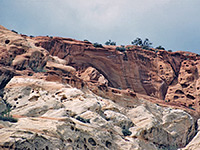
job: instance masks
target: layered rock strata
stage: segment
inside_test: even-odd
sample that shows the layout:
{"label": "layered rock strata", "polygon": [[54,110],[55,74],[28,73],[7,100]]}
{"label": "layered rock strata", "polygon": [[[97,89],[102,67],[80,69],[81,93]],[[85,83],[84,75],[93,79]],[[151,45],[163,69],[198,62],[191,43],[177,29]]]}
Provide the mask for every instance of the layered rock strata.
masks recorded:
{"label": "layered rock strata", "polygon": [[[67,64],[76,68],[79,76],[84,78],[93,82],[105,83],[112,87],[120,89],[130,89],[138,93],[161,99],[170,105],[176,104],[175,105],[191,109],[199,112],[200,99],[199,96],[200,86],[199,88],[200,81],[199,77],[200,73],[200,56],[196,54],[188,52],[168,52],[164,50],[145,50],[135,46],[126,46],[127,50],[124,52],[117,51],[115,46],[106,46],[102,48],[96,48],[89,42],[76,41],[72,39],[53,37],[35,37],[36,45],[44,48],[49,51],[49,53],[67,61]],[[99,72],[95,74],[95,70]],[[101,74],[101,78],[98,74]],[[92,70],[92,68],[96,69]]]}
{"label": "layered rock strata", "polygon": [[164,108],[145,100],[141,100],[140,104],[135,103],[133,108],[129,108],[121,106],[108,99],[105,99],[96,95],[89,91],[83,91],[76,88],[72,88],[71,86],[32,77],[15,77],[6,85],[4,92],[4,99],[13,106],[12,115],[18,119],[18,123],[12,123],[0,121],[0,135],[1,139],[0,148],[17,149],[62,149],[107,149],[111,150],[122,149],[149,149],[153,150],[162,149],[172,149],[185,146],[195,134],[195,121],[189,114],[181,110],[177,110],[169,108]]}
{"label": "layered rock strata", "polygon": [[200,89],[200,58],[197,54],[186,52],[169,52],[162,50],[145,50],[138,46],[126,46],[126,52],[121,52],[116,50],[116,46],[110,46],[96,47],[91,43],[87,41],[79,41],[67,38],[51,37],[30,37],[18,34],[0,26],[0,114],[14,117],[19,120],[15,123],[7,121],[0,121],[0,149],[50,149],[55,150],[68,149],[109,149],[113,150],[124,149],[136,150],[140,149],[159,150],[175,150],[179,148],[188,149],[198,149],[199,143],[199,129],[200,99],[199,95]]}

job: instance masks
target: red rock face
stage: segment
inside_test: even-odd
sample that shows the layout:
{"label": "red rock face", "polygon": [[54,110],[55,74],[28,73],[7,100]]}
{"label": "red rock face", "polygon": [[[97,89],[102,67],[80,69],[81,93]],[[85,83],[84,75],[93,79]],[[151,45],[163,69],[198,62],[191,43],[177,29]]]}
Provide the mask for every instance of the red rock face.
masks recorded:
{"label": "red rock face", "polygon": [[169,88],[166,96],[166,100],[168,101],[172,101],[180,104],[184,106],[188,107],[192,109],[198,109],[199,112],[199,108],[200,104],[199,91],[200,86],[199,83],[199,69],[200,61],[190,60],[184,60],[183,62],[182,60],[181,67],[179,73],[177,84],[169,86]]}
{"label": "red rock face", "polygon": [[[133,95],[129,90],[128,95],[134,97],[136,92],[137,93],[153,97],[161,100],[161,103],[165,103],[167,105],[175,105],[200,112],[200,62],[200,58],[197,54],[186,52],[168,52],[164,50],[145,50],[135,46],[126,46],[126,51],[124,52],[117,51],[115,46],[106,46],[102,48],[95,48],[92,43],[88,42],[79,41],[67,38],[49,37],[40,37],[30,38],[26,36],[22,36],[5,29],[0,28],[0,63],[5,69],[1,69],[1,79],[0,83],[2,88],[6,85],[9,80],[13,77],[14,73],[21,75],[33,75],[39,78],[44,78],[49,81],[56,81],[70,84],[81,89],[86,84],[96,93],[112,99],[117,99],[116,95],[120,93],[125,93],[126,89],[134,90]],[[14,70],[9,73],[6,69],[10,68]],[[51,56],[57,56],[55,58]]]}
{"label": "red rock face", "polygon": [[0,27],[0,89],[1,91],[4,87],[10,80],[14,75],[23,75],[28,74],[31,72],[37,71],[41,69],[46,65],[47,59],[47,51],[43,49],[35,47],[34,45],[30,45],[31,41],[30,43],[26,38],[27,37],[23,37],[20,35],[10,31],[1,26]]}
{"label": "red rock face", "polygon": [[36,44],[41,46],[49,51],[51,55],[54,55],[66,60],[68,65],[75,67],[79,72],[79,74],[83,73],[88,67],[93,67],[108,80],[108,85],[115,88],[122,89],[126,89],[128,88],[133,90],[137,93],[139,93],[155,97],[163,100],[167,103],[170,102],[177,103],[177,105],[181,105],[184,107],[189,107],[192,109],[197,109],[199,106],[199,99],[198,90],[200,90],[199,83],[200,85],[199,76],[199,61],[200,57],[195,54],[186,52],[169,52],[162,50],[156,51],[144,50],[138,47],[128,48],[126,52],[121,52],[117,51],[112,47],[105,46],[105,48],[95,48],[91,43],[87,43],[70,39],[58,38],[48,38],[36,37],[35,40],[39,42]]}

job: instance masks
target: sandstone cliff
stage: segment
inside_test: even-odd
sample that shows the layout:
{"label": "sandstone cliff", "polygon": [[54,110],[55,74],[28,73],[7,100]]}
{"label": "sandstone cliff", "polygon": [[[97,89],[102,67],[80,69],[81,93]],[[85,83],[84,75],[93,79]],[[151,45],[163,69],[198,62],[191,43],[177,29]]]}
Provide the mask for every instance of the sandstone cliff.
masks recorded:
{"label": "sandstone cliff", "polygon": [[[50,54],[66,60],[68,65],[75,67],[80,75],[87,72],[88,68],[94,67],[106,80],[109,86],[120,89],[126,89],[128,88],[136,92],[158,98],[163,100],[167,103],[171,103],[182,107],[194,109],[198,112],[200,111],[200,99],[199,95],[200,87],[200,56],[196,54],[188,52],[168,52],[164,50],[145,50],[135,46],[127,46],[126,52],[120,52],[115,50],[115,47],[111,46],[106,46],[103,48],[95,48],[91,43],[73,40],[72,39],[60,38],[37,37],[33,39],[37,41],[36,45],[40,46],[48,50]],[[99,81],[96,79],[91,78],[89,79]]]}
{"label": "sandstone cliff", "polygon": [[126,46],[126,52],[117,51],[115,46],[94,47],[93,44],[87,41],[79,41],[67,38],[51,37],[30,37],[12,32],[1,26],[0,27],[0,113],[3,114],[9,107],[13,117],[19,120],[16,122],[0,121],[0,149],[36,149],[40,150],[47,149],[58,150],[83,149],[144,150],[174,150],[180,148],[187,149],[198,150],[200,144],[198,140],[200,136],[199,131],[200,97],[199,93],[200,87],[200,58],[197,54],[186,52],[169,52],[162,50],[144,50],[137,46]]}

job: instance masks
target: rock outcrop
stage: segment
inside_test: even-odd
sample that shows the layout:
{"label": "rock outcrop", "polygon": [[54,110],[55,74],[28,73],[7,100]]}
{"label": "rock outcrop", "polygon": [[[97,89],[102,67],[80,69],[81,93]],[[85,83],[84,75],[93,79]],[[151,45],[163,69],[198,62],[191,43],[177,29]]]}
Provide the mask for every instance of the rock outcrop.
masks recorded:
{"label": "rock outcrop", "polygon": [[6,85],[4,92],[4,99],[13,106],[12,115],[18,118],[18,123],[5,123],[0,121],[1,128],[0,133],[1,140],[0,145],[2,148],[31,149],[35,148],[38,149],[71,149],[114,149],[136,149],[140,148],[145,149],[171,149],[185,146],[195,134],[195,121],[189,114],[181,110],[176,110],[169,108],[163,108],[154,104],[150,103],[145,100],[141,101],[141,104],[137,105],[133,108],[127,108],[119,105],[108,99],[102,98],[88,91],[83,91],[64,84],[46,81],[42,79],[36,79],[33,77],[15,77]]}
{"label": "rock outcrop", "polygon": [[[145,50],[135,46],[126,46],[127,50],[123,52],[116,51],[115,46],[106,46],[102,48],[95,48],[91,43],[87,42],[77,41],[72,39],[53,37],[54,38],[42,37],[37,37],[33,39],[37,41],[36,45],[44,48],[49,51],[49,53],[67,61],[67,64],[76,68],[79,73],[85,80],[96,81],[101,80],[111,87],[122,89],[131,89],[136,92],[158,98],[163,100],[170,105],[173,103],[176,105],[199,111],[199,89],[200,91],[199,82],[200,56],[196,54],[187,52],[168,52],[164,50]],[[93,67],[96,70],[92,70]]]}
{"label": "rock outcrop", "polygon": [[[200,56],[196,54],[187,52],[168,52],[164,50],[154,50],[156,49],[145,50],[138,46],[126,46],[126,51],[122,52],[116,50],[116,46],[112,46],[96,47],[91,43],[87,41],[79,41],[67,38],[51,37],[30,37],[18,34],[0,26],[0,149],[15,149],[60,150],[64,149],[71,150],[81,149],[138,150],[159,150],[198,149],[200,143],[199,140],[200,90]],[[12,121],[12,117],[19,119]]]}
{"label": "rock outcrop", "polygon": [[180,150],[198,150],[200,147],[200,141],[199,143],[200,139],[200,120],[197,121],[198,127],[196,136],[192,139],[192,141],[184,148]]}

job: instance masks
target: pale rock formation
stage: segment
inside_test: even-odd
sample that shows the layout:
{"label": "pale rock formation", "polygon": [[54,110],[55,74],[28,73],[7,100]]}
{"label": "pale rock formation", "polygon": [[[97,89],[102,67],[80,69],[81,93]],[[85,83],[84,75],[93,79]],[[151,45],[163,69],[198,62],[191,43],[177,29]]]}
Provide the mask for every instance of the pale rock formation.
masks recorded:
{"label": "pale rock formation", "polygon": [[158,150],[163,148],[167,149],[171,149],[185,146],[189,140],[195,134],[194,123],[194,119],[187,113],[181,110],[177,110],[168,108],[164,108],[146,101],[147,100],[142,100],[143,105],[139,104],[134,108],[125,108],[109,100],[98,96],[89,91],[85,91],[66,85],[59,83],[46,81],[42,79],[38,79],[33,77],[14,77],[7,85],[4,90],[4,99],[13,106],[11,112],[13,116],[18,118],[18,123],[8,123],[0,122],[0,134],[1,140],[0,144],[1,148],[16,148],[20,149],[24,148],[37,149],[71,149],[79,149],[83,148],[87,149],[104,149],[115,150],[126,149],[130,150],[147,149]]}
{"label": "pale rock formation", "polygon": [[82,74],[81,72],[80,78],[84,80],[84,81],[88,81],[92,82],[90,81],[94,82],[98,82],[98,83],[107,85],[108,84],[108,80],[94,68],[92,67],[88,67]]}
{"label": "pale rock formation", "polygon": [[[168,108],[162,108],[159,106],[155,106],[147,104],[145,108],[145,106],[139,106],[130,110],[127,114],[128,116],[136,126],[129,129],[134,133],[130,136],[134,137],[140,137],[152,142],[155,144],[160,145],[166,145],[170,148],[171,147],[176,147],[174,148],[182,147],[188,143],[191,138],[195,135],[195,128],[194,119],[188,114],[181,110],[176,110]],[[154,114],[156,110],[157,111],[155,116]],[[151,111],[153,110],[154,112]]]}
{"label": "pale rock formation", "polygon": [[190,143],[184,148],[180,149],[181,150],[199,150],[200,146],[200,118],[197,122],[198,126],[197,133]]}
{"label": "pale rock formation", "polygon": [[46,68],[51,70],[58,69],[56,70],[61,70],[62,72],[74,75],[76,74],[76,69],[70,66],[68,66],[61,64],[56,63],[49,61],[48,61],[46,65]]}

